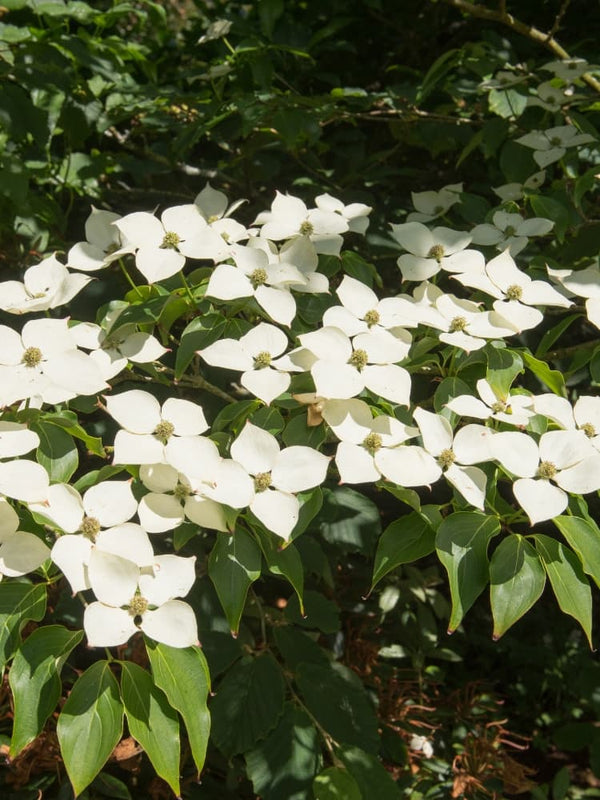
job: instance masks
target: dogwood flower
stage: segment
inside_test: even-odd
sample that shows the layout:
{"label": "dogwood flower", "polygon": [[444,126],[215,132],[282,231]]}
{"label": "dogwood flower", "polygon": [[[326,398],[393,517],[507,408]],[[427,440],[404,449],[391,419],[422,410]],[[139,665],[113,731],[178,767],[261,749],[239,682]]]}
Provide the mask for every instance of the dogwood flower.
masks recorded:
{"label": "dogwood flower", "polygon": [[180,437],[195,437],[207,430],[208,425],[201,407],[189,401],[171,397],[166,400],[162,406],[154,396],[142,390],[131,390],[115,395],[110,395],[105,398],[107,412],[115,419],[122,428],[116,435],[114,445],[114,464],[143,464],[166,463],[166,453],[171,441]]}
{"label": "dogwood flower", "polygon": [[448,185],[437,191],[411,192],[411,196],[415,212],[410,212],[407,217],[407,222],[415,222],[426,223],[444,215],[451,207],[460,201],[460,194],[463,190],[463,183]]}
{"label": "dogwood flower", "polygon": [[470,234],[441,227],[430,230],[419,222],[408,222],[398,225],[393,223],[391,235],[408,253],[399,257],[397,262],[404,280],[417,281],[427,280],[442,269],[452,272],[482,272],[484,265],[484,257],[479,251],[466,249],[472,240]]}
{"label": "dogwood flower", "polygon": [[230,339],[222,339],[197,352],[209,364],[227,369],[243,370],[240,382],[249,391],[268,405],[288,388],[291,379],[287,372],[278,370],[276,358],[286,350],[288,345],[287,336],[279,329],[267,323],[260,323],[238,340]]}
{"label": "dogwood flower", "polygon": [[348,205],[344,205],[339,199],[333,197],[327,193],[315,197],[315,203],[317,208],[327,212],[331,212],[339,214],[347,223],[349,231],[364,234],[368,228],[369,222],[368,216],[373,208],[362,203],[352,203]]}
{"label": "dogwood flower", "polygon": [[155,556],[151,570],[143,570],[135,563],[119,556],[110,556],[93,551],[90,557],[89,571],[92,588],[98,600],[89,604],[85,609],[83,622],[90,647],[109,647],[124,644],[132,635],[141,630],[149,637],[167,645],[180,648],[198,644],[197,624],[193,610],[188,604],[173,598],[184,596],[190,591],[195,579],[195,557],[185,558],[174,555]]}
{"label": "dogwood flower", "polygon": [[445,405],[454,413],[463,416],[486,420],[493,419],[517,426],[526,426],[531,418],[537,412],[531,409],[533,398],[527,395],[506,393],[503,397],[496,394],[487,380],[479,379],[476,384],[477,391],[481,400],[471,395],[461,395],[453,398]]}
{"label": "dogwood flower", "polygon": [[519,477],[513,484],[513,492],[519,504],[529,516],[532,525],[559,515],[568,505],[568,493],[585,494],[600,489],[600,453],[594,449],[583,431],[560,430],[543,433],[538,443],[530,436],[517,432],[501,432],[494,435],[490,445],[493,456],[507,471]]}
{"label": "dogwood flower", "polygon": [[580,77],[588,71],[597,68],[593,65],[590,65],[585,59],[581,58],[570,58],[548,62],[540,68],[552,72],[555,76],[567,82],[571,82]]}
{"label": "dogwood flower", "polygon": [[386,478],[406,487],[427,485],[436,481],[443,475],[471,505],[483,510],[486,490],[486,475],[482,470],[471,465],[491,460],[490,442],[496,434],[489,428],[479,425],[468,425],[462,428],[454,436],[450,424],[446,418],[418,407],[413,416],[420,430],[423,446],[413,445],[382,449],[376,456],[376,464]]}
{"label": "dogwood flower", "polygon": [[520,214],[498,211],[492,216],[493,224],[486,223],[475,226],[471,232],[473,244],[482,245],[494,245],[500,250],[508,249],[511,256],[516,256],[528,243],[530,237],[547,235],[554,225],[553,221],[542,218],[534,218],[524,219]]}
{"label": "dogwood flower", "polygon": [[248,247],[263,250],[267,256],[268,263],[271,269],[276,271],[270,273],[275,286],[277,282],[277,276],[280,276],[279,284],[292,288],[295,292],[306,293],[322,293],[329,292],[329,282],[326,276],[317,271],[319,261],[317,252],[313,243],[308,236],[297,236],[285,242],[278,248],[275,243],[254,235],[248,242]]}
{"label": "dogwood flower", "polygon": [[532,131],[514,141],[534,150],[533,157],[538,165],[543,168],[563,157],[568,148],[586,144],[594,141],[594,137],[588,134],[582,134],[573,125],[564,125],[551,128],[544,131]]}
{"label": "dogwood flower", "polygon": [[25,271],[22,283],[17,281],[8,281],[0,283],[0,309],[12,314],[21,314],[52,309],[67,303],[92,279],[83,275],[70,273],[66,266],[60,263],[53,254]]}
{"label": "dogwood flower", "polygon": [[544,415],[566,430],[582,430],[596,449],[600,451],[600,396],[580,396],[573,407],[567,399],[551,393],[547,393],[532,398],[535,413]]}
{"label": "dogwood flower", "polygon": [[545,169],[533,174],[522,184],[516,182],[510,183],[497,187],[491,187],[494,192],[503,202],[510,201],[519,201],[523,196],[525,190],[537,190],[544,182],[546,175]]}
{"label": "dogwood flower", "polygon": [[574,295],[585,298],[586,314],[590,323],[600,328],[600,267],[595,263],[581,270],[557,269],[547,268],[548,274],[564,288],[565,294]]}
{"label": "dogwood flower", "polygon": [[220,220],[230,217],[246,200],[242,199],[236,201],[230,204],[226,195],[222,192],[215,190],[208,181],[205,186],[195,198],[194,203],[198,208],[199,212],[210,226]]}
{"label": "dogwood flower", "polygon": [[474,302],[457,298],[453,295],[441,293],[435,300],[435,310],[438,314],[438,318],[429,319],[429,325],[444,331],[438,335],[440,340],[469,352],[483,347],[488,339],[496,339],[513,335],[515,331],[503,317],[495,311],[484,311]]}
{"label": "dogwood flower", "polygon": [[262,238],[278,241],[300,235],[309,237],[313,242],[318,253],[338,255],[343,241],[340,235],[349,230],[348,220],[335,210],[331,210],[331,203],[324,202],[329,208],[318,207],[309,210],[302,200],[289,194],[284,195],[277,191],[270,211],[261,212],[253,223],[262,226],[260,234]]}
{"label": "dogwood flower", "polygon": [[135,248],[128,246],[126,238],[115,224],[120,218],[120,214],[98,209],[92,206],[92,210],[85,223],[86,242],[77,242],[67,253],[67,266],[84,272],[93,272],[104,268],[122,256],[131,252]]}
{"label": "dogwood flower", "polygon": [[4,577],[15,577],[25,575],[40,567],[50,556],[50,550],[47,546],[39,537],[32,533],[18,530],[20,518],[5,498],[0,498],[0,580]]}
{"label": "dogwood flower", "polygon": [[248,422],[232,444],[230,450],[232,458],[242,466],[253,479],[255,495],[249,505],[250,510],[268,529],[285,540],[289,538],[298,520],[300,505],[295,493],[310,489],[321,484],[325,479],[329,458],[308,446],[291,446],[281,450],[275,436]]}

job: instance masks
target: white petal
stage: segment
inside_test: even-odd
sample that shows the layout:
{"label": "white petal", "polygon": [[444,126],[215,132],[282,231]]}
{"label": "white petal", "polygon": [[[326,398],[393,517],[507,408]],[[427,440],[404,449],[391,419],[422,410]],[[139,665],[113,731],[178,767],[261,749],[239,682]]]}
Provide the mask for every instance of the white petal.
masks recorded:
{"label": "white petal", "polygon": [[364,448],[359,445],[346,442],[340,442],[336,452],[335,460],[340,476],[340,482],[353,484],[374,482],[380,479],[381,475],[376,467],[372,456]]}
{"label": "white petal", "polygon": [[247,421],[242,431],[232,444],[230,449],[231,457],[240,464],[252,475],[271,471],[276,463],[280,454],[279,444],[273,435]]}
{"label": "white petal", "polygon": [[171,599],[186,596],[194,584],[196,576],[195,567],[196,556],[186,557],[169,554],[154,557],[153,574],[142,574],[139,579],[139,586],[141,594],[148,600],[151,605],[161,605]]}
{"label": "white petal", "polygon": [[107,528],[126,522],[135,514],[137,507],[137,502],[133,494],[130,481],[104,481],[89,488],[85,493],[83,500],[83,506],[87,516],[96,518],[102,527]]}
{"label": "white petal", "polygon": [[365,383],[361,373],[353,366],[336,361],[320,360],[310,369],[314,381],[317,394],[323,398],[342,399],[349,399],[360,393],[364,389]]}
{"label": "white petal", "polygon": [[438,480],[442,473],[441,468],[433,457],[424,449],[415,445],[392,448],[381,448],[375,455],[375,464],[387,479],[392,481],[400,486],[408,487],[415,486],[426,486]]}
{"label": "white petal", "polygon": [[73,594],[90,588],[87,572],[87,568],[92,546],[90,540],[81,535],[66,535],[59,538],[55,543],[51,552],[51,557],[53,561],[61,570],[70,583]]}
{"label": "white petal", "polygon": [[303,347],[307,349],[319,359],[324,359],[346,363],[352,354],[353,348],[348,336],[338,329],[333,327],[325,327],[310,333],[300,335],[299,339]]}
{"label": "white petal", "polygon": [[155,610],[146,611],[142,619],[141,628],[147,636],[157,641],[172,647],[182,648],[199,644],[196,619],[193,609],[187,603],[177,600],[172,600]]}
{"label": "white petal", "polygon": [[486,475],[482,470],[476,467],[468,466],[464,467],[453,464],[448,468],[444,474],[446,478],[460,493],[469,503],[479,509],[484,510],[486,483]]}
{"label": "white petal", "polygon": [[551,393],[546,393],[533,398],[533,407],[536,413],[543,415],[554,421],[565,429],[575,429],[575,424],[573,408],[568,400]]}
{"label": "white petal", "polygon": [[222,459],[213,472],[212,486],[204,488],[201,493],[215,501],[229,506],[233,508],[243,508],[249,505],[254,495],[254,483],[242,466],[232,459]]}
{"label": "white petal", "polygon": [[566,491],[576,494],[586,494],[600,489],[600,455],[596,452],[595,454],[584,458],[573,466],[562,470],[556,475],[555,480],[558,485]]}
{"label": "white petal", "polygon": [[240,341],[228,338],[218,341],[197,352],[208,364],[226,369],[236,370],[240,371],[245,370],[252,369],[254,363],[252,357],[244,348]]}
{"label": "white petal", "polygon": [[23,531],[18,531],[4,539],[0,549],[0,573],[10,577],[22,576],[40,567],[50,556],[50,550],[40,538],[31,533]]}
{"label": "white petal", "polygon": [[285,492],[296,493],[312,488],[324,482],[330,458],[310,447],[304,446],[290,446],[280,452],[272,469],[272,485]]}
{"label": "white petal", "polygon": [[128,241],[139,247],[143,245],[159,247],[164,237],[165,231],[160,221],[153,215],[147,212],[134,212],[123,217],[115,221],[114,224]]}
{"label": "white petal", "polygon": [[513,488],[516,499],[529,517],[532,525],[538,522],[553,518],[561,514],[568,504],[568,496],[563,490],[546,480],[526,478],[521,478],[514,483]]}
{"label": "white petal", "polygon": [[456,435],[452,446],[457,460],[461,464],[472,464],[479,463],[494,459],[490,443],[495,433],[492,429],[481,425],[471,424],[465,426],[458,431]]}
{"label": "white petal", "polygon": [[229,300],[252,296],[254,292],[251,282],[241,269],[227,264],[221,264],[212,272],[206,291],[206,297],[214,297],[223,300]]}
{"label": "white petal", "polygon": [[291,378],[287,373],[268,368],[264,369],[248,371],[243,373],[240,380],[241,385],[245,387],[250,392],[268,405],[276,398],[286,391],[290,384]]}
{"label": "white petal", "polygon": [[87,355],[79,351],[74,350],[70,352],[64,352],[50,359],[44,363],[44,374],[56,385],[83,396],[96,394],[109,388],[104,379],[101,371],[97,364]]}
{"label": "white petal", "polygon": [[116,435],[114,443],[113,464],[150,464],[159,463],[164,460],[164,446],[155,436],[148,434],[139,434],[131,433],[125,430],[119,430]]}
{"label": "white petal", "polygon": [[392,364],[403,360],[408,354],[412,341],[410,335],[407,333],[403,340],[380,328],[361,333],[354,337],[353,344],[354,350],[363,349],[368,355],[368,359],[369,363],[381,364]]}
{"label": "white petal", "polygon": [[296,314],[296,303],[294,298],[288,290],[267,286],[259,286],[255,292],[255,298],[258,303],[269,315],[273,320],[289,327]]}
{"label": "white petal", "polygon": [[387,365],[369,365],[363,369],[362,374],[365,386],[374,393],[397,404],[410,406],[411,377],[407,370],[402,367],[392,364]]}
{"label": "white petal", "polygon": [[68,484],[60,483],[48,487],[46,501],[42,503],[30,503],[29,507],[31,511],[49,520],[59,528],[68,533],[74,533],[80,528],[84,514],[84,509],[81,497],[78,491]]}
{"label": "white petal", "polygon": [[330,400],[323,404],[322,414],[323,418],[338,438],[343,441],[359,445],[371,431],[373,419],[369,405],[360,399],[348,399],[346,400]]}
{"label": "white petal", "polygon": [[163,420],[170,422],[174,425],[174,433],[178,436],[191,436],[200,435],[209,428],[201,406],[186,400],[172,397],[166,400],[163,405],[161,415]]}
{"label": "white petal", "polygon": [[228,530],[226,517],[222,505],[209,498],[198,495],[192,495],[186,499],[184,509],[185,515],[188,519],[201,527],[224,532]]}
{"label": "white petal", "polygon": [[143,528],[150,533],[160,533],[171,530],[179,526],[184,521],[184,514],[182,504],[173,496],[163,494],[149,493],[140,500],[138,511],[140,522]]}
{"label": "white petal", "polygon": [[106,396],[105,400],[107,411],[118,423],[122,427],[132,433],[141,434],[151,434],[161,420],[161,411],[159,402],[154,396],[147,392],[140,390],[130,390],[119,394]]}
{"label": "white petal", "polygon": [[19,528],[19,516],[5,498],[0,498],[0,544],[7,537],[14,533]]}
{"label": "white petal", "polygon": [[573,466],[587,456],[594,454],[594,450],[588,438],[582,430],[560,430],[547,432],[540,439],[539,446],[540,460],[545,461],[550,461],[560,470]]}
{"label": "white petal", "polygon": [[141,465],[139,473],[140,479],[146,488],[153,492],[160,493],[173,491],[176,487],[178,482],[178,473],[175,468],[167,464],[158,463],[150,465]]}
{"label": "white petal", "polygon": [[445,417],[418,407],[417,407],[413,414],[414,418],[420,429],[424,447],[432,455],[437,456],[445,449],[451,449],[453,437],[451,425]]}
{"label": "white petal", "polygon": [[93,548],[90,554],[88,566],[88,575],[91,586],[97,598],[108,605],[117,607],[129,604],[137,589],[139,574],[139,567],[130,560]]}
{"label": "white petal", "polygon": [[536,473],[539,462],[539,451],[536,442],[527,434],[509,431],[497,433],[490,441],[490,448],[493,455],[509,472],[524,478],[532,478]]}
{"label": "white petal", "polygon": [[40,502],[46,500],[49,486],[49,478],[45,469],[40,465],[30,461],[18,460],[0,463],[0,493],[8,497],[26,502]]}
{"label": "white petal", "polygon": [[288,539],[298,520],[299,512],[299,502],[294,495],[271,489],[258,493],[250,505],[250,508],[257,518],[272,532],[286,540]]}
{"label": "white petal", "polygon": [[167,463],[177,471],[189,478],[195,478],[208,481],[212,480],[213,473],[221,459],[216,445],[209,438],[198,436],[196,437],[172,437],[165,448],[165,456]]}
{"label": "white petal", "polygon": [[110,647],[124,644],[132,635],[138,631],[133,618],[127,610],[111,607],[100,602],[93,602],[85,608],[83,623],[87,638],[89,647]]}
{"label": "white petal", "polygon": [[470,395],[461,395],[450,400],[446,405],[452,412],[462,416],[483,419],[488,419],[492,413],[491,408],[480,400]]}
{"label": "white petal", "polygon": [[120,344],[119,349],[123,356],[134,363],[149,363],[157,360],[163,356],[168,350],[160,344],[156,338],[148,333],[140,332],[136,332],[127,337],[125,341]]}
{"label": "white petal", "polygon": [[360,281],[345,275],[336,291],[343,305],[361,320],[367,311],[376,309],[379,301],[374,291]]}
{"label": "white petal", "polygon": [[96,549],[114,555],[132,562],[139,567],[147,566],[153,562],[154,554],[149,538],[145,530],[139,525],[135,523],[125,523],[102,531],[96,536]]}

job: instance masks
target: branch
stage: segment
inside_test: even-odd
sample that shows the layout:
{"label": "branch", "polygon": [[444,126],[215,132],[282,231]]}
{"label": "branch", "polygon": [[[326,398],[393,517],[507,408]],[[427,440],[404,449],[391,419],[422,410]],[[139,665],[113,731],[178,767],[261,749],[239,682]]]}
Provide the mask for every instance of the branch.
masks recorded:
{"label": "branch", "polygon": [[[570,0],[564,0],[550,32],[544,32],[533,26],[522,22],[506,12],[504,3],[501,3],[498,11],[474,4],[468,0],[444,0],[445,3],[466,13],[479,18],[494,22],[498,22],[548,49],[561,60],[566,60],[570,58],[569,53],[555,40],[554,35],[569,4]],[[582,77],[585,82],[598,93],[600,93],[600,82],[587,72]]]}

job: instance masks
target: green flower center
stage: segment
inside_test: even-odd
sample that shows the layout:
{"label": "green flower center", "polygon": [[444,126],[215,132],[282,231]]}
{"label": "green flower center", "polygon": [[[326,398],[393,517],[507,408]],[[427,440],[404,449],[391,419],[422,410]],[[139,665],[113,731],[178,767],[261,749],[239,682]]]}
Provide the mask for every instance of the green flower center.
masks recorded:
{"label": "green flower center", "polygon": [[509,300],[517,301],[521,300],[523,294],[523,290],[521,286],[514,284],[507,287],[506,294]]}
{"label": "green flower center", "polygon": [[[503,413],[507,411],[507,407],[505,402],[498,400],[492,404],[491,407],[492,412],[496,414]],[[510,413],[510,410],[507,412]]]}
{"label": "green flower center", "polygon": [[190,489],[184,484],[178,482],[174,490],[174,497],[179,500],[183,501],[189,497],[191,493]]}
{"label": "green flower center", "polygon": [[270,366],[272,358],[270,353],[266,351],[260,351],[254,358],[254,365],[256,369],[263,369]]}
{"label": "green flower center", "polygon": [[256,492],[259,493],[266,491],[271,485],[272,481],[270,472],[263,473],[258,473],[254,478],[254,487]]}
{"label": "green flower center", "polygon": [[550,144],[554,147],[561,147],[562,145],[561,139],[558,137],[552,137],[550,140]]}
{"label": "green flower center", "polygon": [[149,604],[147,599],[140,595],[135,595],[131,600],[129,604],[128,611],[131,617],[135,617],[143,615],[147,611]]}
{"label": "green flower center", "polygon": [[22,358],[22,363],[26,366],[32,368],[37,366],[41,363],[42,359],[42,353],[40,349],[36,347],[28,347],[24,352]]}
{"label": "green flower center", "polygon": [[592,438],[596,436],[596,430],[593,424],[588,422],[583,424],[581,428],[585,434],[588,438]]}
{"label": "green flower center", "polygon": [[119,251],[120,245],[116,242],[112,242],[114,243],[109,244],[107,248],[104,251],[105,255],[111,255],[117,251],[118,249]]}
{"label": "green flower center", "polygon": [[438,215],[444,212],[444,208],[442,205],[438,205],[434,207],[433,212],[434,214]]}
{"label": "green flower center", "polygon": [[165,233],[160,248],[165,249],[176,249],[179,244],[180,244],[181,240],[178,234],[174,232],[170,231]]}
{"label": "green flower center", "polygon": [[173,434],[175,429],[173,423],[163,420],[158,424],[152,434],[160,441],[165,445],[169,439]]}
{"label": "green flower center", "polygon": [[368,355],[365,350],[361,349],[356,349],[352,354],[348,362],[348,363],[356,368],[360,372],[367,365],[368,361]]}
{"label": "green flower center", "polygon": [[214,223],[219,219],[220,219],[219,215],[214,214],[208,217],[207,222],[209,225]]}
{"label": "green flower center", "polygon": [[380,315],[378,311],[373,309],[366,312],[364,316],[364,320],[367,324],[369,328],[370,328],[376,325],[380,322]]}
{"label": "green flower center", "polygon": [[93,517],[84,516],[80,529],[82,534],[87,538],[94,542],[97,536],[101,529],[101,525],[97,519]]}
{"label": "green flower center", "polygon": [[465,331],[468,323],[466,317],[458,316],[453,318],[450,324],[449,328],[449,332],[451,333]]}
{"label": "green flower center", "polygon": [[439,264],[444,256],[445,251],[443,245],[437,244],[430,249],[428,253],[428,257],[435,259]]}
{"label": "green flower center", "polygon": [[447,470],[455,461],[456,457],[452,449],[449,448],[442,450],[437,459],[439,464],[443,470]]}
{"label": "green flower center", "polygon": [[382,439],[380,435],[376,433],[371,433],[366,436],[361,445],[366,449],[369,454],[373,456],[382,446]]}
{"label": "green flower center", "polygon": [[507,226],[504,232],[506,236],[514,236],[516,232],[516,230],[512,225],[508,225],[510,226]]}
{"label": "green flower center", "polygon": [[265,269],[261,268],[257,268],[250,274],[249,278],[254,289],[258,288],[257,287],[265,284],[267,280],[267,273]]}
{"label": "green flower center", "polygon": [[299,230],[300,234],[307,236],[313,235],[314,229],[312,223],[306,220],[301,223]]}
{"label": "green flower center", "polygon": [[542,479],[549,480],[555,477],[558,471],[556,466],[552,462],[548,461],[542,461],[538,467],[537,476]]}

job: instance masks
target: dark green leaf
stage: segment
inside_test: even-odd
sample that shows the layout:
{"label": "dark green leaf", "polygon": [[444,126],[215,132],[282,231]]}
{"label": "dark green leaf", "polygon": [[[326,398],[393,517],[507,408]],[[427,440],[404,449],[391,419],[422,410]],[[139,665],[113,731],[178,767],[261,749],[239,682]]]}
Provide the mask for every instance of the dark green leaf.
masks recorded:
{"label": "dark green leaf", "polygon": [[494,552],[490,564],[490,591],[492,612],[494,621],[494,639],[498,639],[519,619],[529,610],[542,594],[545,584],[545,572],[537,551],[519,534],[512,534],[503,540]]}
{"label": "dark green leaf", "polygon": [[3,581],[0,585],[0,666],[3,670],[6,663],[11,657],[18,646],[20,630],[26,621],[32,620],[39,621],[43,618],[46,608],[46,587],[42,584],[33,585],[26,582],[9,582]]}
{"label": "dark green leaf", "polygon": [[492,344],[487,344],[486,350],[488,365],[486,375],[486,379],[490,385],[494,393],[500,398],[505,398],[509,393],[510,388],[516,376],[523,371],[523,360],[519,353],[502,347],[497,347]]}
{"label": "dark green leaf", "polygon": [[304,595],[304,606],[301,612],[297,595],[293,595],[288,602],[285,611],[285,616],[289,621],[306,628],[320,630],[325,633],[335,633],[340,629],[339,609],[335,603],[314,590],[307,590]]}
{"label": "dark green leaf", "polygon": [[121,737],[123,728],[123,709],[119,694],[119,687],[107,661],[97,661],[78,678],[62,710],[57,723],[57,733],[63,760],[76,797],[88,786],[106,762]]}
{"label": "dark green leaf", "polygon": [[338,753],[350,773],[358,785],[364,799],[372,797],[382,800],[399,800],[403,795],[390,775],[377,758],[358,747],[342,747]]}
{"label": "dark green leaf", "polygon": [[595,523],[578,517],[568,516],[560,516],[553,519],[554,523],[580,559],[584,572],[592,577],[596,584],[600,589],[600,531]]}
{"label": "dark green leaf", "polygon": [[307,634],[300,630],[294,625],[278,625],[273,631],[275,642],[285,662],[294,671],[300,662],[310,662],[325,665],[329,664],[329,659],[325,651]]}
{"label": "dark green leaf", "polygon": [[390,524],[385,530],[379,540],[375,557],[372,582],[370,591],[372,591],[376,584],[387,574],[401,564],[410,563],[424,557],[435,550],[435,533],[428,520],[416,512],[412,512]]}
{"label": "dark green leaf", "polygon": [[232,633],[237,633],[248,591],[253,582],[260,578],[261,566],[261,552],[259,547],[250,535],[239,528],[233,535],[221,533],[217,535],[216,542],[209,558],[208,571],[228,620]]}
{"label": "dark green leaf", "polygon": [[77,448],[73,439],[64,429],[56,425],[42,421],[32,425],[31,429],[41,438],[36,453],[37,460],[48,472],[52,482],[68,482],[78,467],[79,459]]}
{"label": "dark green leaf", "polygon": [[363,796],[355,780],[347,770],[339,767],[329,767],[315,777],[313,784],[313,793],[315,800],[363,800]]}
{"label": "dark green leaf", "polygon": [[300,604],[301,613],[304,613],[303,604],[304,574],[302,562],[297,550],[293,544],[283,545],[281,539],[257,526],[255,532],[269,570],[274,574],[286,578],[296,593]]}
{"label": "dark green leaf", "polygon": [[360,493],[346,486],[342,486],[332,490],[323,489],[323,508],[319,518],[318,527],[321,535],[328,543],[350,551],[359,551],[370,554],[381,531],[381,522],[378,508],[371,500]]}
{"label": "dark green leaf", "polygon": [[560,371],[551,369],[545,362],[538,359],[527,352],[523,350],[522,356],[526,366],[538,379],[556,394],[562,397],[566,396],[566,391],[564,377]]}
{"label": "dark green leaf", "polygon": [[554,221],[554,232],[559,242],[564,241],[566,231],[569,225],[569,211],[562,203],[552,198],[540,195],[532,195],[529,199],[532,209],[536,216],[548,219]]}

